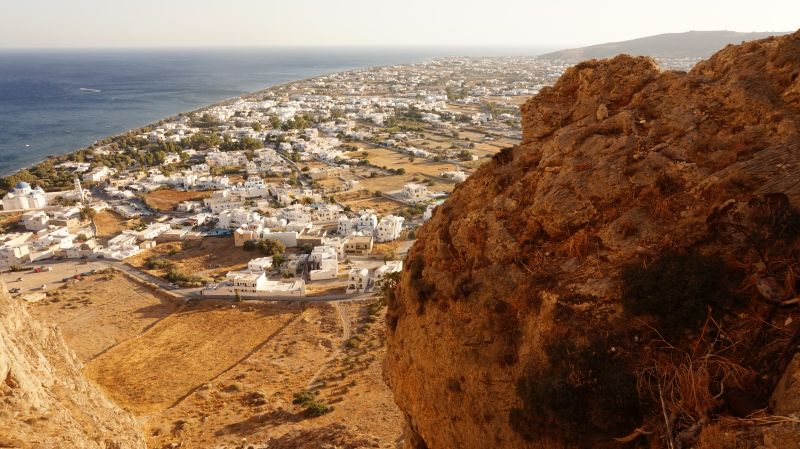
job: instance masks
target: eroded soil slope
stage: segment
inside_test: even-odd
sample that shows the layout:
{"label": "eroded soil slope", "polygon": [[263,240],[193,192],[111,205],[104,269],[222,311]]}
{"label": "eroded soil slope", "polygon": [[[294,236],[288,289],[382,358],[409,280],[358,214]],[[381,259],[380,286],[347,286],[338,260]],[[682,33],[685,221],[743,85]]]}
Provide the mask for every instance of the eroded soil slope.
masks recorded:
{"label": "eroded soil slope", "polygon": [[144,449],[145,444],[132,415],[114,405],[81,374],[81,364],[55,328],[34,321],[19,301],[9,296],[5,285],[0,282],[0,402],[0,447],[29,448]]}

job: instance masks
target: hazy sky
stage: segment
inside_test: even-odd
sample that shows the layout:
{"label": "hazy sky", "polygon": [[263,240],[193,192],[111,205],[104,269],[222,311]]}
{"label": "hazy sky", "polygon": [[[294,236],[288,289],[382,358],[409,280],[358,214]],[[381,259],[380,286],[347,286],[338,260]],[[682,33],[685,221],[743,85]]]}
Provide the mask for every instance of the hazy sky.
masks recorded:
{"label": "hazy sky", "polygon": [[543,1],[529,0],[283,0],[0,0],[0,47],[109,47],[373,45],[442,46],[559,46],[582,45],[634,38],[658,33],[694,30],[776,31],[794,30],[800,27],[800,0],[596,0],[592,1],[562,0]]}

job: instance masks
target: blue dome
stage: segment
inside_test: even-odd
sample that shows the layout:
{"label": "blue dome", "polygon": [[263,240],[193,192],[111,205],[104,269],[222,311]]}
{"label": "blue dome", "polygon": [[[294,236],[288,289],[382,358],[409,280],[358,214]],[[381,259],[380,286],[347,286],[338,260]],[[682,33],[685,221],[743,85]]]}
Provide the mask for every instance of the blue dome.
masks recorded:
{"label": "blue dome", "polygon": [[22,181],[18,183],[17,184],[15,188],[18,189],[30,189],[31,187],[29,183],[25,182]]}

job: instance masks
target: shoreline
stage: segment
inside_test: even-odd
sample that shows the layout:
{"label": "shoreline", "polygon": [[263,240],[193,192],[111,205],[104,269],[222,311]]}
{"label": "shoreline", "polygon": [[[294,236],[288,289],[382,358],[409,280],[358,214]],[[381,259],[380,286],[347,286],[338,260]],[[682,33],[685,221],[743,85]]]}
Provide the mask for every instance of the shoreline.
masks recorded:
{"label": "shoreline", "polygon": [[[177,113],[123,132],[107,135],[95,141],[96,142],[109,139],[114,139],[129,134],[134,134],[139,133],[149,127],[155,126],[165,121],[172,120],[183,115],[194,114],[213,107],[226,105],[239,100],[249,98],[267,92],[272,89],[289,86],[295,83],[309,81],[316,78],[338,74],[348,73],[358,69],[352,69],[348,70],[335,72],[330,72],[305,78],[301,78],[286,82],[276,84],[254,91],[242,94],[235,97],[231,97],[188,111],[182,111]],[[95,148],[95,143],[90,145],[72,149],[61,153],[48,155],[31,164],[5,172],[0,174],[3,178],[16,175],[23,170],[28,170],[44,162],[49,159],[63,157],[71,155],[80,151]],[[362,69],[371,69],[385,67],[380,65],[378,66],[370,66]],[[415,62],[415,63],[424,62],[424,60]]]}

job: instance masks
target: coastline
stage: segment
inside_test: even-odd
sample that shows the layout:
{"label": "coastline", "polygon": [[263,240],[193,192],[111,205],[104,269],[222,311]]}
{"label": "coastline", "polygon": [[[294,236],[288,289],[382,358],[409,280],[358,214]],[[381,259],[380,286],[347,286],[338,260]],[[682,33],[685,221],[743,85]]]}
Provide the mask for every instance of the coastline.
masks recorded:
{"label": "coastline", "polygon": [[[156,126],[163,122],[175,119],[183,115],[197,113],[213,107],[226,105],[242,99],[250,98],[252,96],[267,92],[272,89],[288,86],[295,83],[309,81],[319,77],[342,73],[346,73],[352,70],[340,72],[331,72],[306,78],[302,78],[283,83],[275,84],[254,92],[250,92],[234,97],[227,98],[192,110],[182,111],[177,113],[126,131],[105,136],[90,145],[72,149],[61,153],[48,155],[35,162],[8,172],[0,173],[0,177],[6,177],[13,176],[24,170],[28,170],[44,162],[49,159],[69,156],[80,151],[95,148],[95,144],[100,141],[118,138],[128,134],[133,134],[140,133],[148,128]],[[376,68],[382,66],[376,66],[368,68]]]}

